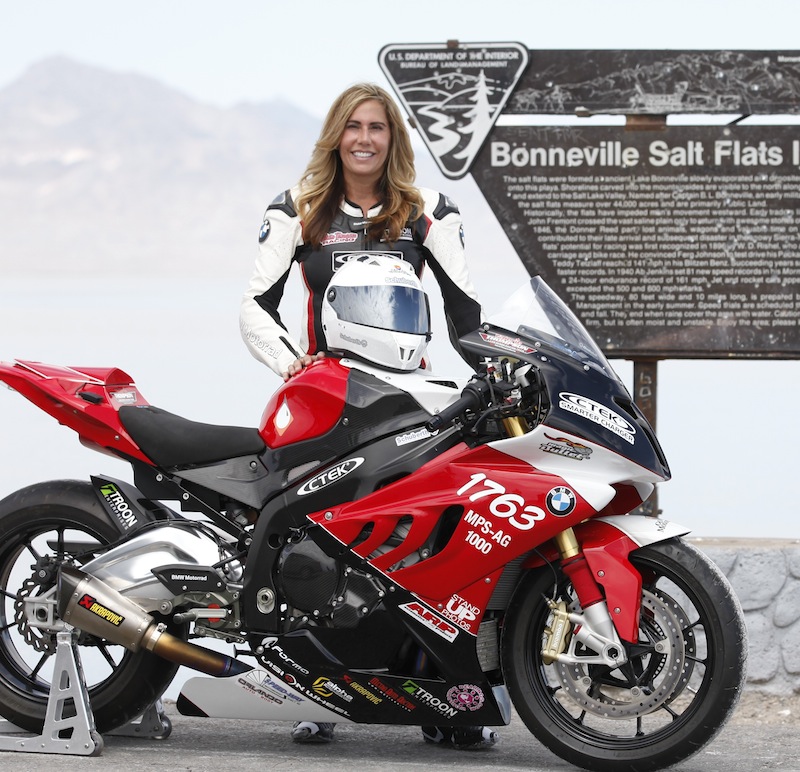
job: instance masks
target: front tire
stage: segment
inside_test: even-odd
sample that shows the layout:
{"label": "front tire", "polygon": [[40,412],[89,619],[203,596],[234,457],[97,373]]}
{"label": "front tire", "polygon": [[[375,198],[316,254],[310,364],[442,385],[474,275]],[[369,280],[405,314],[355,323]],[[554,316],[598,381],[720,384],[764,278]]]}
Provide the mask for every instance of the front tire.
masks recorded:
{"label": "front tire", "polygon": [[[80,564],[91,559],[93,551],[117,540],[120,536],[117,526],[109,519],[89,484],[75,481],[59,481],[30,486],[6,497],[0,504],[0,699],[0,715],[29,732],[41,733],[50,691],[55,657],[55,630],[32,625],[25,611],[24,599],[53,595],[59,564],[72,560]],[[174,677],[178,666],[143,650],[134,653],[111,642],[81,633],[78,639],[78,649],[97,731],[102,734],[120,726],[139,716],[162,694]],[[185,630],[170,628],[173,634],[185,637]]]}
{"label": "front tire", "polygon": [[512,701],[527,727],[552,752],[575,765],[598,772],[644,772],[661,769],[685,759],[710,741],[723,726],[738,701],[745,679],[746,633],[741,608],[724,576],[702,552],[676,538],[632,551],[630,561],[643,576],[639,643],[625,644],[630,662],[615,671],[600,665],[544,663],[541,655],[543,639],[553,614],[542,598],[556,596],[577,611],[572,587],[561,572],[542,571],[528,574],[517,590],[507,613],[502,645],[503,666]]}

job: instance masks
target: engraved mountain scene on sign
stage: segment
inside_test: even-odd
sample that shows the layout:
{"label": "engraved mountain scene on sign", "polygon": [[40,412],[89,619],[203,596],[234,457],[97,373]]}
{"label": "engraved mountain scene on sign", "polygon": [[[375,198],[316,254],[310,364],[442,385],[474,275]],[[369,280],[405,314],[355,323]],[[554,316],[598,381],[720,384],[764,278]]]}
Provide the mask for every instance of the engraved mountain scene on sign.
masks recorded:
{"label": "engraved mountain scene on sign", "polygon": [[464,177],[506,103],[528,60],[527,50],[518,44],[507,44],[400,45],[388,46],[381,51],[379,63],[443,174],[453,179]]}
{"label": "engraved mountain scene on sign", "polygon": [[797,51],[692,51],[646,50],[613,51],[609,50],[548,50],[531,52],[531,64],[520,81],[505,110],[506,114],[548,113],[552,114],[597,113],[614,114],[641,113],[648,114],[741,112],[797,114],[800,110],[800,91],[797,86],[800,75],[800,56]]}

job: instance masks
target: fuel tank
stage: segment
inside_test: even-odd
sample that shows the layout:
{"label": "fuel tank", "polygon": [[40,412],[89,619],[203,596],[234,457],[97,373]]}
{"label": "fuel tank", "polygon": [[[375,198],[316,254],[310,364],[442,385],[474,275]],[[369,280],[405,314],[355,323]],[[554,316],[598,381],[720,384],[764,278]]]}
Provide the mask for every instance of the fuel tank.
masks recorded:
{"label": "fuel tank", "polygon": [[341,418],[346,402],[349,368],[342,366],[337,358],[326,358],[315,362],[285,383],[273,394],[264,411],[259,427],[259,434],[269,448],[275,449],[320,436],[331,430]]}

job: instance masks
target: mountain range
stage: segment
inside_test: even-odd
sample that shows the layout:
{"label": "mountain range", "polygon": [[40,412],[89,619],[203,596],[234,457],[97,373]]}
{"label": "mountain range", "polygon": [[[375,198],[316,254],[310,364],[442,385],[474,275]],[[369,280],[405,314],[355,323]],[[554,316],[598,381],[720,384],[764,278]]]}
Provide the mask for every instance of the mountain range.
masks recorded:
{"label": "mountain range", "polygon": [[62,57],[41,60],[0,93],[0,263],[4,275],[148,275],[181,275],[214,276],[222,268],[248,276],[255,254],[256,239],[265,205],[301,175],[319,131],[319,120],[286,102],[240,104],[226,110],[204,105],[152,79],[135,74],[109,72]]}

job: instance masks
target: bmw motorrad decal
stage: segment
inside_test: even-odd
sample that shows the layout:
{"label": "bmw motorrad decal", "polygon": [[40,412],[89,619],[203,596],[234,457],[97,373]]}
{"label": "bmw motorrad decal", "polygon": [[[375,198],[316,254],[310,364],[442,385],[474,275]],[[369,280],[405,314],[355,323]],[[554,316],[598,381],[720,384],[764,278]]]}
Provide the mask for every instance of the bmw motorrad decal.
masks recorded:
{"label": "bmw motorrad decal", "polygon": [[581,443],[575,442],[566,438],[552,436],[544,434],[548,441],[539,445],[539,449],[544,452],[549,453],[578,461],[588,460],[593,453],[593,449]]}
{"label": "bmw motorrad decal", "polygon": [[609,408],[584,396],[569,392],[561,392],[559,396],[559,407],[596,423],[607,429],[631,444],[634,444],[636,431],[635,427],[623,417]]}
{"label": "bmw motorrad decal", "polygon": [[363,457],[355,457],[344,461],[329,468],[306,482],[297,492],[298,495],[309,495],[337,482],[363,464],[365,460]]}
{"label": "bmw motorrad decal", "polygon": [[459,631],[455,626],[441,617],[434,613],[418,602],[410,602],[412,603],[402,604],[398,607],[407,614],[440,636],[451,642],[455,640],[458,635]]}
{"label": "bmw motorrad decal", "polygon": [[269,220],[264,220],[260,229],[258,239],[259,243],[263,243],[268,238],[270,231],[271,226]]}
{"label": "bmw motorrad decal", "polygon": [[546,506],[549,511],[556,516],[561,517],[567,516],[575,509],[576,503],[576,497],[573,491],[566,487],[562,486],[557,486],[549,491],[546,498]]}
{"label": "bmw motorrad decal", "polygon": [[403,683],[402,689],[413,696],[421,704],[430,708],[444,716],[451,718],[457,716],[457,710],[419,685],[414,681],[409,679]]}
{"label": "bmw motorrad decal", "polygon": [[455,708],[460,711],[469,711],[471,712],[479,710],[485,703],[485,697],[482,689],[475,685],[469,684],[460,684],[449,689],[447,695],[448,702]]}

